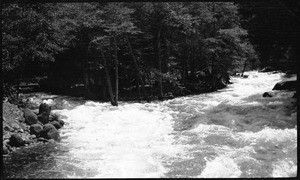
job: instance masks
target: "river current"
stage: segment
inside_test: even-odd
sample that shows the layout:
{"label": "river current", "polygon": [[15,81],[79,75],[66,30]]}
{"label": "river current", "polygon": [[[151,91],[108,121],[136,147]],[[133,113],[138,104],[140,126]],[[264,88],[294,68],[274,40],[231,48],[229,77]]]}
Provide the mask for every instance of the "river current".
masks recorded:
{"label": "river current", "polygon": [[254,71],[247,72],[248,78],[232,77],[232,83],[228,87],[211,93],[182,97],[164,101],[147,103],[121,102],[118,107],[114,107],[107,103],[70,99],[66,97],[62,97],[51,100],[51,95],[43,94],[50,99],[43,100],[51,105],[62,103],[65,108],[52,111],[61,115],[66,123],[60,132],[62,138],[60,142],[51,142],[17,150],[13,155],[5,159],[4,164],[6,168],[5,172],[8,177],[25,178],[73,178],[92,177],[99,178],[103,177],[118,178],[169,177],[189,177],[208,178],[219,177],[223,178],[244,177],[295,177],[297,173],[297,113],[296,108],[291,108],[296,101],[293,97],[294,92],[284,92],[274,91],[274,96],[270,98],[261,97],[264,92],[271,91],[275,84],[285,78],[282,73],[265,73]]}

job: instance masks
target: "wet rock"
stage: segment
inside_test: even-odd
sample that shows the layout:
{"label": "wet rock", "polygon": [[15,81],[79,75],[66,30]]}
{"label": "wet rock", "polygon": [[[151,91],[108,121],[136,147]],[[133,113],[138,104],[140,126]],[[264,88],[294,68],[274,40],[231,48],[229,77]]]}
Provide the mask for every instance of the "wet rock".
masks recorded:
{"label": "wet rock", "polygon": [[272,96],[269,92],[265,92],[265,94],[264,92],[262,96],[265,97],[272,97]]}
{"label": "wet rock", "polygon": [[43,103],[41,104],[40,104],[39,108],[38,119],[41,123],[46,124],[50,121],[49,120],[51,110],[51,106],[47,105],[49,104]]}
{"label": "wet rock", "polygon": [[43,127],[39,124],[34,124],[30,126],[30,134],[36,135],[40,134],[43,130]]}
{"label": "wet rock", "polygon": [[64,126],[65,122],[62,120],[58,120],[58,121],[61,126]]}
{"label": "wet rock", "polygon": [[9,145],[13,147],[17,147],[24,146],[25,144],[25,142],[20,135],[16,134],[12,134],[9,140],[10,140],[9,143]]}
{"label": "wet rock", "polygon": [[248,78],[250,76],[248,75],[244,75],[240,77],[244,78]]}
{"label": "wet rock", "polygon": [[25,123],[29,125],[36,124],[38,119],[36,114],[33,113],[30,109],[26,108],[25,107],[24,112]]}
{"label": "wet rock", "polygon": [[280,82],[279,82],[274,86],[272,90],[285,90],[292,91],[296,90],[297,86],[297,81],[282,81]]}
{"label": "wet rock", "polygon": [[60,116],[56,114],[50,114],[49,120],[50,122],[53,121],[58,121],[60,118]]}
{"label": "wet rock", "polygon": [[38,121],[42,123],[43,124],[45,124],[49,123],[49,116],[47,112],[44,112],[40,114],[36,117],[38,117]]}
{"label": "wet rock", "polygon": [[63,126],[57,121],[52,121],[48,124],[52,124],[56,129],[59,129]]}
{"label": "wet rock", "polygon": [[51,110],[51,106],[47,105],[49,104],[43,103],[41,105],[40,103],[39,110],[39,114],[45,113],[49,115],[50,115]]}
{"label": "wet rock", "polygon": [[48,123],[48,124],[45,125],[43,131],[41,132],[41,136],[47,139],[50,139],[59,140],[60,136],[58,131],[55,127],[54,125]]}

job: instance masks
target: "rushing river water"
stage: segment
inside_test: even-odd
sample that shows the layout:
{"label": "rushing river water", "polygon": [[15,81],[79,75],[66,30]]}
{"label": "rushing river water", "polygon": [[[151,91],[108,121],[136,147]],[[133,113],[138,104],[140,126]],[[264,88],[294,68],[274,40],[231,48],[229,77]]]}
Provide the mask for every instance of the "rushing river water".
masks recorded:
{"label": "rushing river water", "polygon": [[226,88],[212,93],[177,98],[161,102],[143,103],[133,103],[121,102],[118,107],[114,107],[107,103],[88,101],[71,100],[67,98],[58,98],[54,101],[48,100],[51,104],[64,103],[65,109],[53,111],[64,116],[65,125],[60,131],[62,139],[60,142],[51,142],[21,149],[5,160],[6,172],[8,177],[35,178],[112,177],[198,177],[202,178],[219,177],[295,177],[297,173],[297,113],[295,109],[291,110],[291,104],[296,102],[292,92],[274,92],[275,96],[268,98],[262,97],[262,93],[272,90],[273,86],[284,77],[279,73],[262,73],[251,71],[246,79],[236,77],[231,79],[233,83]]}

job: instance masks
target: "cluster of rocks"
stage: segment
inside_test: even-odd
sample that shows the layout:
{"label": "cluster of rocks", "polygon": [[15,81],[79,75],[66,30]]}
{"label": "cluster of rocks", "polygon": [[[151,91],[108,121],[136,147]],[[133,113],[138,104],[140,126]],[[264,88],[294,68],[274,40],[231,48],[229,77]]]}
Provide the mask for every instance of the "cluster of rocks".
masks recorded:
{"label": "cluster of rocks", "polygon": [[51,139],[58,140],[60,137],[58,131],[64,124],[64,121],[60,120],[57,115],[54,115],[50,116],[51,108],[52,107],[45,103],[43,103],[39,106],[39,110],[38,114],[35,114],[34,112],[27,108],[24,109],[24,113],[25,123],[30,126],[30,134],[35,135],[36,135],[37,138],[41,137],[47,139]]}
{"label": "cluster of rocks", "polygon": [[[38,112],[36,112],[28,108],[23,109],[22,117],[16,120],[13,118],[5,118],[3,115],[3,154],[5,154],[12,150],[16,147],[26,146],[29,144],[41,141],[42,142],[47,142],[51,139],[55,140],[59,140],[60,136],[58,130],[64,125],[64,121],[60,119],[59,115],[53,114],[51,112],[51,106],[45,103],[41,103],[39,107]],[[16,116],[14,117],[20,116],[21,112]]]}
{"label": "cluster of rocks", "polygon": [[[295,80],[291,80],[287,81],[283,81],[276,83],[271,92],[264,92],[262,96],[265,97],[273,97],[274,95],[274,93],[272,91],[276,90],[281,90],[292,91],[296,91],[297,87],[297,81]],[[296,92],[295,92],[292,98],[296,98],[297,97]]]}

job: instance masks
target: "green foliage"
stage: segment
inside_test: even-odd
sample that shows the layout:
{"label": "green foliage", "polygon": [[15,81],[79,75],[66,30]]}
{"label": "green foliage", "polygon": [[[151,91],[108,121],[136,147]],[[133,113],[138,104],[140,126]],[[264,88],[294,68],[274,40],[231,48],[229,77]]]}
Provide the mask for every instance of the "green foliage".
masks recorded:
{"label": "green foliage", "polygon": [[8,72],[20,67],[29,61],[41,62],[42,63],[46,61],[54,61],[54,55],[59,52],[63,50],[59,44],[60,40],[55,38],[55,30],[51,24],[53,20],[51,16],[53,6],[46,4],[11,4],[2,10],[2,69],[4,72]]}
{"label": "green foliage", "polygon": [[[113,2],[109,3],[68,3],[46,4],[32,4],[28,5],[12,4],[4,7],[2,13],[3,39],[2,60],[3,72],[21,72],[21,66],[25,72],[26,65],[31,61],[43,64],[47,64],[51,62],[58,63],[59,59],[74,57],[73,61],[67,61],[83,71],[86,86],[94,87],[96,94],[102,87],[103,95],[105,91],[104,68],[110,74],[118,68],[123,73],[113,75],[115,81],[121,78],[120,89],[128,87],[137,81],[132,69],[137,67],[133,62],[132,57],[136,57],[143,81],[147,84],[156,86],[160,81],[171,89],[180,84],[193,83],[204,84],[211,81],[210,77],[226,77],[229,72],[244,66],[246,62],[250,67],[257,59],[255,50],[248,40],[248,32],[241,27],[238,6],[233,3],[225,2],[134,2],[130,3],[120,2]],[[52,73],[66,73],[63,68]],[[203,69],[211,69],[210,74],[203,73]],[[129,53],[128,40],[133,48]],[[104,59],[108,60],[104,65]],[[70,53],[64,54],[65,50]],[[62,58],[57,58],[59,54]]]}

